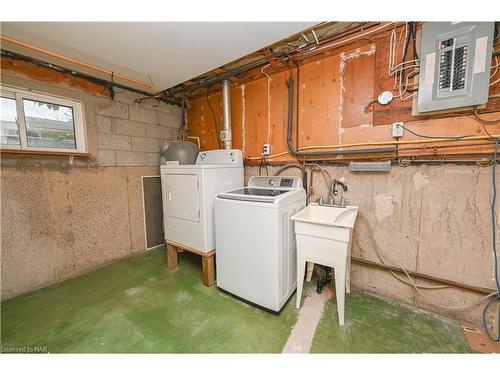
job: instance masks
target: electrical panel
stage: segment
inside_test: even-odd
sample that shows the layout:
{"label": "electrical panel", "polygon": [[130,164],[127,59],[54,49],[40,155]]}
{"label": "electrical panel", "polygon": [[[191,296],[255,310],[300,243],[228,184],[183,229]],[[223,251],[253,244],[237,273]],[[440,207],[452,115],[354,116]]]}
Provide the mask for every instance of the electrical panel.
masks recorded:
{"label": "electrical panel", "polygon": [[418,100],[418,112],[427,112],[479,105],[487,103],[488,95],[494,28],[494,22],[428,22],[423,24],[421,37],[419,83]]}

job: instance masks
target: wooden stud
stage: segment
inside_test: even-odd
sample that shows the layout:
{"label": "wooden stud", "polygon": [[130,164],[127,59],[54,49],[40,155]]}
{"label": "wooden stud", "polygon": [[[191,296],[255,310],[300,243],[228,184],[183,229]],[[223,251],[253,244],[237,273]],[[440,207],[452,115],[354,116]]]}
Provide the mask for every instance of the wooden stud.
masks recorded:
{"label": "wooden stud", "polygon": [[215,255],[213,254],[209,256],[203,256],[202,259],[203,280],[203,284],[208,287],[212,286],[214,284],[215,280]]}
{"label": "wooden stud", "polygon": [[166,243],[167,255],[167,265],[169,270],[174,270],[177,268],[178,260],[177,248],[174,246],[168,243]]}

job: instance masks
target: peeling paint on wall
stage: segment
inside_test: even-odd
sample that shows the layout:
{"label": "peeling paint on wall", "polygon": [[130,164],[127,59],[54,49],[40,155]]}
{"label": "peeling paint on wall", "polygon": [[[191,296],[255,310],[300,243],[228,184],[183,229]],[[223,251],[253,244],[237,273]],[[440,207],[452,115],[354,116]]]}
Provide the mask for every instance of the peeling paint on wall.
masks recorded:
{"label": "peeling paint on wall", "polygon": [[423,174],[419,171],[413,177],[414,186],[417,192],[429,185],[430,183],[429,179]]}
{"label": "peeling paint on wall", "polygon": [[393,201],[393,197],[389,196],[384,193],[376,195],[374,198],[375,206],[375,212],[377,219],[379,222],[386,218],[390,216],[394,213]]}

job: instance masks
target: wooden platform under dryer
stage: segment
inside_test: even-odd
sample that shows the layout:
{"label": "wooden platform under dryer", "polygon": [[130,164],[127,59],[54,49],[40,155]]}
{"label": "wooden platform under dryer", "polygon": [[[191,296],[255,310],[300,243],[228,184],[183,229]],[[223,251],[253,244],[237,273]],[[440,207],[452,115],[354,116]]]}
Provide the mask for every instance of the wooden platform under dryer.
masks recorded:
{"label": "wooden platform under dryer", "polygon": [[166,241],[167,261],[168,269],[173,270],[177,269],[178,259],[178,254],[179,250],[186,251],[198,255],[202,257],[202,264],[203,284],[208,287],[212,286],[215,281],[215,249],[207,253],[177,243],[172,241]]}

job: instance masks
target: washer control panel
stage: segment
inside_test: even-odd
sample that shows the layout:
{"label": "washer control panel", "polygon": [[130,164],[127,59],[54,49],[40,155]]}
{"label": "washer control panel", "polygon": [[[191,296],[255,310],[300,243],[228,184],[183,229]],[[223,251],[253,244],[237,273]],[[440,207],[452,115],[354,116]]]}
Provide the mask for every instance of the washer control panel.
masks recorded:
{"label": "washer control panel", "polygon": [[278,188],[284,190],[293,190],[302,188],[302,180],[300,177],[290,176],[253,176],[249,178],[248,187],[274,188]]}

